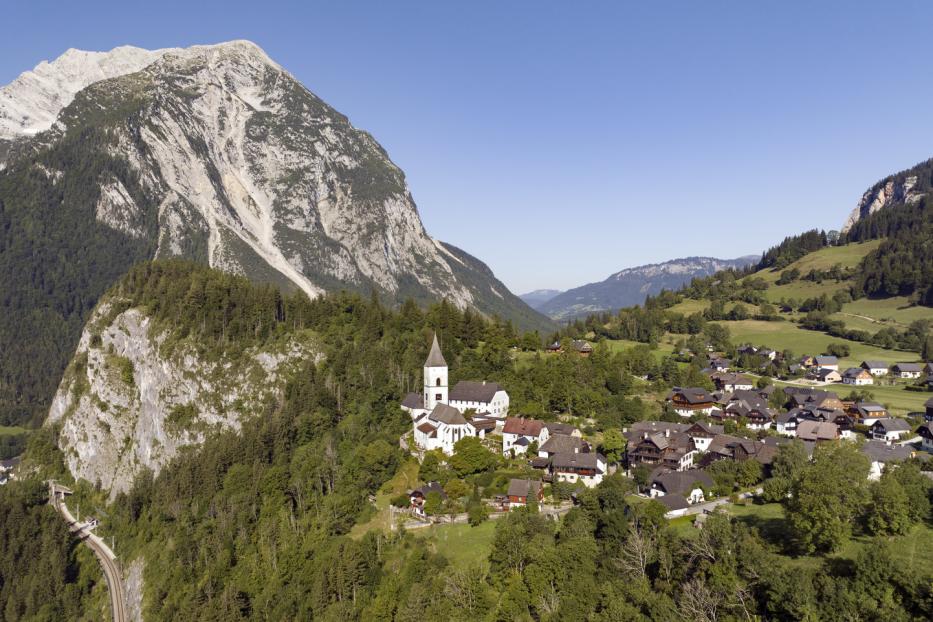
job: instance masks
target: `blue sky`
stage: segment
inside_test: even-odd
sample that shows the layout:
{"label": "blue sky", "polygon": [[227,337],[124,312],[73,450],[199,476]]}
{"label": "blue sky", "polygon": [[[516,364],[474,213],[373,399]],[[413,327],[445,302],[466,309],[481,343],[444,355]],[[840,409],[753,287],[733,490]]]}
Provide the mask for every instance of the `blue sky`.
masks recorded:
{"label": "blue sky", "polygon": [[481,258],[515,292],[547,287],[565,288],[596,280],[625,267],[689,255],[732,257],[759,252],[788,235],[813,227],[838,228],[865,189],[881,177],[933,156],[933,66],[929,34],[933,3],[791,3],[695,2],[637,3],[609,2],[301,2],[31,2],[4,2],[4,26],[0,44],[0,84],[71,47],[103,51],[124,43],[150,48],[253,39],[313,91],[375,136],[404,170],[428,232]]}

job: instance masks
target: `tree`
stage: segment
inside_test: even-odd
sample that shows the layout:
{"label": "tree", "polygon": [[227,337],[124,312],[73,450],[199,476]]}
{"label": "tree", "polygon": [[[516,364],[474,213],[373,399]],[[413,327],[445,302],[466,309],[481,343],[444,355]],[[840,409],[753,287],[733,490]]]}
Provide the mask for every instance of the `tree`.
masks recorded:
{"label": "tree", "polygon": [[803,442],[795,438],[791,442],[783,444],[779,446],[772,464],[772,468],[771,472],[773,477],[788,479],[788,484],[796,478],[801,471],[805,468],[809,461],[806,448]]}
{"label": "tree", "polygon": [[602,453],[610,464],[616,464],[620,463],[625,453],[627,442],[621,431],[615,428],[609,428],[604,431],[602,444],[601,445]]}
{"label": "tree", "polygon": [[907,533],[911,525],[911,520],[908,496],[891,471],[886,470],[879,481],[873,482],[870,487],[871,500],[867,508],[867,517],[866,524],[870,532],[876,535],[894,535]]}
{"label": "tree", "polygon": [[449,463],[456,473],[461,477],[489,470],[495,467],[498,461],[497,457],[484,446],[479,438],[473,437],[465,437],[457,442],[454,447],[455,451],[454,455],[450,457]]}
{"label": "tree", "polygon": [[431,516],[439,515],[443,508],[443,497],[437,491],[431,491],[426,496],[423,508],[426,515]]}
{"label": "tree", "polygon": [[851,443],[819,444],[816,449],[813,462],[804,468],[791,487],[791,497],[785,500],[786,515],[801,550],[808,553],[836,551],[851,535],[853,525],[862,512],[868,498],[867,478],[869,471],[869,460]]}

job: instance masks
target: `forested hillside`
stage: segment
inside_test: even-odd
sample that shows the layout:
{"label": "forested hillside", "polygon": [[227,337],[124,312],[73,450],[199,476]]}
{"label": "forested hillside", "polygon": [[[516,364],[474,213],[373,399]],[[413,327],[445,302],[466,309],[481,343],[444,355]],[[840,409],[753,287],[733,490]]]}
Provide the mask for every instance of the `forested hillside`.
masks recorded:
{"label": "forested hillside", "polygon": [[[114,537],[126,568],[142,564],[144,613],[147,620],[341,619],[386,620],[740,619],[747,614],[792,619],[864,615],[873,620],[920,619],[930,616],[929,568],[908,562],[895,547],[929,521],[929,484],[916,467],[904,468],[897,494],[909,495],[914,513],[889,526],[871,495],[896,485],[868,486],[861,471],[864,459],[857,453],[827,453],[808,468],[788,449],[783,474],[808,505],[786,507],[787,521],[800,520],[794,537],[776,537],[785,522],[757,524],[723,515],[711,518],[703,530],[694,534],[664,520],[662,506],[631,496],[633,480],[614,475],[594,490],[579,492],[580,504],[556,524],[531,510],[516,511],[490,525],[478,513],[475,527],[462,524],[464,543],[452,540],[441,550],[425,535],[354,529],[375,517],[370,497],[411,463],[397,443],[411,421],[397,406],[403,393],[420,383],[419,371],[435,328],[452,369],[452,380],[494,378],[509,387],[513,411],[545,418],[583,416],[587,433],[597,435],[658,414],[655,404],[641,400],[635,393],[663,393],[672,383],[707,383],[696,365],[681,366],[668,357],[661,363],[645,344],[614,353],[604,342],[589,356],[540,354],[541,338],[441,303],[423,311],[410,302],[396,312],[354,295],[331,295],[312,301],[180,261],[143,264],[132,270],[110,294],[140,308],[173,333],[165,348],[197,343],[204,356],[232,356],[299,330],[314,335],[326,356],[317,365],[310,360],[240,432],[214,433],[200,449],[180,456],[155,477],[145,473],[111,504],[89,482],[76,483],[76,499],[102,516],[101,533]],[[440,478],[450,490],[461,489],[467,508],[481,495],[487,498],[515,473],[500,470],[499,460],[486,451],[487,460],[416,465],[419,479]],[[828,530],[808,528],[833,490],[856,491],[831,512],[852,518]],[[27,462],[61,472],[61,457],[38,443]],[[868,541],[840,558],[834,557],[853,535]],[[728,335],[711,330],[713,323],[698,329],[730,347]],[[727,491],[738,484],[725,470]],[[871,537],[895,533],[891,543]]]}
{"label": "forested hillside", "polygon": [[12,622],[23,620],[50,621],[59,620],[96,620],[103,612],[95,608],[91,594],[96,584],[103,587],[96,560],[86,551],[81,551],[79,542],[71,536],[66,525],[52,508],[46,504],[47,490],[43,482],[33,479],[23,482],[12,482],[0,487],[0,622]]}

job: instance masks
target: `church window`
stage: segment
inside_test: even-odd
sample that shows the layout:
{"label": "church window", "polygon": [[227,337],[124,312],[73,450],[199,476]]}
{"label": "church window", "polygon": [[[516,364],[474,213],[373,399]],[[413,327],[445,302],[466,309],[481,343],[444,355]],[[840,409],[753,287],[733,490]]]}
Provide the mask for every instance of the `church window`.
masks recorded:
{"label": "church window", "polygon": [[439,376],[436,381],[436,386],[440,387],[441,385],[441,379]]}

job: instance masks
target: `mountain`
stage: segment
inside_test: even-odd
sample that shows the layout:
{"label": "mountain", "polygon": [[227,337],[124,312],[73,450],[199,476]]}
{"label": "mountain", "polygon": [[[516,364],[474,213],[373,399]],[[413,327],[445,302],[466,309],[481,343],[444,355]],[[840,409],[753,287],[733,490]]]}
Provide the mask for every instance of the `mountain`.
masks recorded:
{"label": "mountain", "polygon": [[539,289],[524,294],[520,294],[519,297],[521,299],[534,309],[538,309],[543,305],[558,295],[562,293],[562,290],[548,289]]}
{"label": "mountain", "polygon": [[898,173],[888,176],[871,186],[863,195],[842,226],[841,233],[847,233],[855,224],[880,210],[903,204],[910,205],[917,203],[927,194],[933,191],[933,158]]}
{"label": "mountain", "polygon": [[0,318],[0,424],[37,416],[46,406],[91,309],[103,292],[135,262],[176,255],[289,290],[300,290],[313,297],[330,290],[374,291],[391,304],[410,298],[422,303],[445,298],[456,305],[512,320],[521,328],[548,328],[551,323],[515,296],[476,258],[427,234],[402,173],[372,136],[354,126],[250,42],[236,41],[217,45],[149,51],[126,46],[104,53],[70,50],[51,63],[43,63],[0,90],[0,287],[4,293]]}
{"label": "mountain", "polygon": [[687,283],[694,277],[708,276],[720,270],[731,268],[742,268],[756,262],[760,257],[751,255],[729,260],[706,257],[690,257],[625,269],[612,275],[602,281],[581,286],[564,292],[536,308],[553,319],[563,320],[603,310],[613,310],[643,303],[647,296],[657,294],[663,289],[674,290]]}

